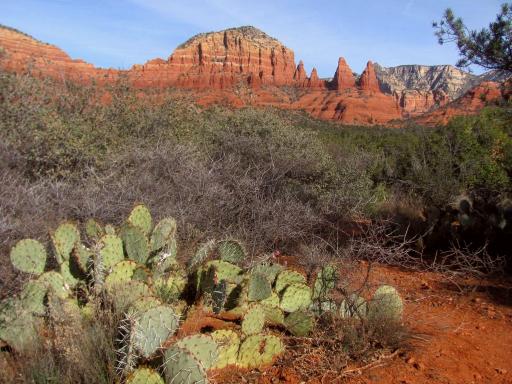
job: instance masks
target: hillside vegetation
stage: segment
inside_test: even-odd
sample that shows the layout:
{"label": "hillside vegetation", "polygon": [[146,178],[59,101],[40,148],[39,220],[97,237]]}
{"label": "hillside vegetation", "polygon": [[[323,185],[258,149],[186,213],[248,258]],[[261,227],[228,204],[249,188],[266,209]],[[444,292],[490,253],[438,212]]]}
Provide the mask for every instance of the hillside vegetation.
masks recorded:
{"label": "hillside vegetation", "polygon": [[[303,114],[269,109],[251,109],[233,110],[217,107],[201,110],[172,92],[166,95],[136,94],[121,82],[105,94],[97,88],[61,84],[2,73],[0,79],[0,146],[0,172],[3,182],[0,186],[0,243],[3,256],[16,239],[27,236],[43,239],[48,229],[64,218],[84,221],[91,216],[105,222],[119,223],[136,201],[143,201],[159,216],[174,215],[183,229],[180,234],[183,245],[194,244],[207,236],[231,235],[244,239],[255,252],[277,249],[294,253],[300,245],[319,238],[339,242],[347,224],[364,219],[380,220],[387,218],[424,236],[421,249],[441,250],[454,242],[470,244],[465,234],[471,234],[471,244],[476,247],[487,243],[495,254],[504,254],[503,241],[510,232],[510,176],[512,168],[511,112],[507,106],[486,109],[479,116],[456,118],[448,126],[435,129],[416,127],[401,129],[345,127],[312,119]],[[460,200],[471,204],[468,212],[458,209]],[[2,263],[5,273],[10,273],[8,263]]]}

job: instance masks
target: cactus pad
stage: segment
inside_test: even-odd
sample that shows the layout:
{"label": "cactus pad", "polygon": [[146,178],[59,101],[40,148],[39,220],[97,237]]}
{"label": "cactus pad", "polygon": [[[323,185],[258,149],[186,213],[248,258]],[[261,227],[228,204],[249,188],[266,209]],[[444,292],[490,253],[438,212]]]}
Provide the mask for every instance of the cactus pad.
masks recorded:
{"label": "cactus pad", "polygon": [[357,317],[357,316],[361,317],[365,317],[367,313],[367,304],[365,300],[361,297],[356,294],[351,294],[347,299],[343,300],[340,306],[339,311],[340,316],[344,318]]}
{"label": "cactus pad", "polygon": [[178,328],[179,320],[173,309],[167,306],[162,305],[148,310],[140,315],[135,322],[134,333],[135,331],[134,342],[136,347],[140,352],[143,357],[148,358],[156,351],[169,336],[173,335]]}
{"label": "cactus pad", "polygon": [[187,277],[184,271],[177,270],[168,273],[167,275],[157,279],[154,281],[154,285],[155,294],[164,302],[170,303],[176,300],[180,297],[184,290],[187,284]]}
{"label": "cactus pad", "polygon": [[400,321],[403,310],[403,302],[398,292],[394,287],[387,285],[383,285],[377,289],[368,305],[368,316],[373,319],[384,319],[396,321]]}
{"label": "cactus pad", "polygon": [[264,275],[260,273],[251,273],[248,284],[248,301],[260,301],[266,299],[270,297],[272,293],[272,288],[270,283]]}
{"label": "cactus pad", "polygon": [[215,250],[216,244],[215,240],[210,240],[206,242],[200,245],[200,246],[192,258],[189,263],[189,268],[194,268],[199,265],[212,256]]}
{"label": "cactus pad", "polygon": [[290,285],[283,291],[280,302],[280,308],[287,312],[294,312],[302,309],[306,309],[310,306],[311,302],[311,290],[307,285],[294,283]]}
{"label": "cactus pad", "polygon": [[260,304],[263,311],[265,315],[265,322],[270,324],[273,325],[283,325],[285,320],[284,313],[279,307],[275,306]]}
{"label": "cactus pad", "polygon": [[123,260],[114,265],[109,275],[105,279],[105,286],[107,290],[111,290],[115,285],[124,283],[129,282],[132,278],[134,272],[138,266],[138,264],[131,260]]}
{"label": "cactus pad", "polygon": [[145,264],[148,260],[150,252],[149,249],[149,244],[146,236],[143,231],[139,228],[132,225],[126,224],[121,228],[120,235],[123,241],[126,252],[128,258],[141,264]]}
{"label": "cactus pad", "polygon": [[151,233],[152,225],[152,219],[151,214],[148,208],[144,204],[139,204],[134,207],[129,216],[127,220],[130,224],[138,228],[142,231],[145,236],[147,236]]}
{"label": "cactus pad", "polygon": [[14,267],[20,271],[27,273],[39,275],[43,272],[46,264],[47,255],[44,246],[36,240],[30,239],[25,239],[20,241],[11,249],[10,256],[11,261]]}
{"label": "cactus pad", "polygon": [[138,281],[133,281],[133,280],[126,283],[118,285],[117,289],[115,290],[115,294],[112,294],[111,297],[115,307],[118,312],[123,312],[127,310],[135,301],[142,297],[148,296],[152,296],[152,291],[145,283]]}
{"label": "cactus pad", "polygon": [[75,288],[79,281],[79,280],[76,276],[75,278],[76,271],[72,271],[72,267],[70,262],[71,261],[67,260],[60,265],[60,274],[63,276],[65,284],[71,288]]}
{"label": "cactus pad", "polygon": [[211,336],[218,346],[218,356],[215,364],[210,368],[215,369],[222,369],[230,365],[235,365],[237,361],[237,357],[240,344],[240,339],[237,333],[233,331],[229,330],[217,330],[211,334]]}
{"label": "cactus pad", "polygon": [[267,262],[263,262],[263,263],[258,264],[251,269],[251,273],[259,273],[265,276],[272,286],[277,276],[284,268],[284,267],[279,264],[272,264]]}
{"label": "cactus pad", "polygon": [[284,270],[277,276],[275,284],[275,291],[280,294],[288,285],[293,284],[306,284],[306,279],[303,275],[298,272],[290,270]]}
{"label": "cactus pad", "polygon": [[87,274],[88,270],[89,261],[93,253],[90,249],[81,244],[76,244],[76,245],[71,255],[70,260],[71,265],[77,268],[83,274]]}
{"label": "cactus pad", "polygon": [[188,336],[178,341],[176,344],[177,347],[188,351],[200,362],[201,366],[207,370],[211,368],[215,363],[217,359],[218,355],[218,346],[214,339],[210,336],[205,334],[198,334],[196,335]]}
{"label": "cactus pad", "polygon": [[337,271],[334,265],[327,265],[320,270],[317,274],[313,288],[313,292],[312,297],[314,299],[324,298],[328,295],[329,291],[335,288],[338,276]]}
{"label": "cactus pad", "polygon": [[46,308],[44,303],[47,291],[45,285],[37,281],[29,280],[23,289],[20,295],[20,302],[23,309],[33,314],[44,315]]}
{"label": "cactus pad", "polygon": [[39,335],[38,331],[41,325],[41,320],[22,308],[19,307],[19,303],[13,303],[12,307],[3,309],[0,315],[0,340],[2,340],[6,343],[13,349],[18,352],[22,352],[31,348],[35,345]]}
{"label": "cactus pad", "polygon": [[53,271],[49,271],[44,273],[39,277],[37,281],[45,287],[48,292],[52,292],[59,298],[64,299],[68,297],[71,291],[66,287],[65,281],[62,275],[57,272]]}
{"label": "cactus pad", "polygon": [[257,368],[268,365],[271,365],[278,356],[284,352],[284,345],[279,337],[272,335],[254,335],[246,338],[244,342],[241,344],[236,364],[243,368]]}
{"label": "cactus pad", "polygon": [[244,316],[242,323],[242,332],[248,336],[260,333],[263,329],[265,322],[265,313],[263,309],[260,305],[251,305],[251,306]]}
{"label": "cactus pad", "polygon": [[180,384],[184,383],[197,384],[207,384],[208,382],[205,370],[199,361],[195,358],[193,354],[186,349],[180,348],[175,345],[167,350],[164,355],[164,369],[166,381],[166,384]]}
{"label": "cactus pad", "polygon": [[80,234],[78,229],[76,225],[72,223],[68,222],[60,225],[51,235],[52,240],[55,251],[55,256],[59,264],[69,259],[70,255],[76,244],[80,242]]}
{"label": "cactus pad", "polygon": [[163,304],[162,303],[157,297],[151,296],[142,296],[144,297],[140,297],[131,304],[130,309],[134,311],[136,313],[140,313],[148,311],[148,310],[159,306]]}
{"label": "cactus pad", "polygon": [[104,230],[100,224],[95,220],[91,218],[90,217],[85,224],[85,231],[88,238],[94,240],[98,240],[105,234]]}
{"label": "cactus pad", "polygon": [[150,243],[150,248],[152,252],[157,251],[169,245],[171,241],[175,239],[176,232],[177,226],[175,218],[165,218],[158,223],[155,227],[151,236]]}
{"label": "cactus pad", "polygon": [[100,249],[99,254],[104,268],[108,269],[112,267],[124,259],[123,247],[122,240],[118,237],[114,235],[109,235],[107,234],[101,238],[100,243]]}
{"label": "cactus pad", "polygon": [[246,253],[245,249],[242,244],[238,241],[234,240],[225,240],[218,243],[217,248],[219,255],[221,260],[231,263],[236,264],[241,264],[246,258]]}
{"label": "cactus pad", "polygon": [[129,375],[126,380],[126,384],[165,384],[163,379],[158,372],[152,369],[148,368],[138,368]]}
{"label": "cactus pad", "polygon": [[315,323],[312,314],[306,311],[301,310],[291,313],[285,318],[284,323],[288,331],[295,336],[299,337],[303,337],[308,336],[313,329]]}

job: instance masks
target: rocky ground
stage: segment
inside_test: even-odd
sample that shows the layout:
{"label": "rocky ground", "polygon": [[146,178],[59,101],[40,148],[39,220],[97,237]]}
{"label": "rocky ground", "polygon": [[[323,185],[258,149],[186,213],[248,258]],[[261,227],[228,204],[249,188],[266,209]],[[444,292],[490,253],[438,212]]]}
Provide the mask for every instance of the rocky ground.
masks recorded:
{"label": "rocky ground", "polygon": [[512,284],[504,282],[474,281],[458,282],[458,286],[447,280],[446,276],[434,273],[412,272],[389,267],[375,268],[372,284],[386,283],[398,287],[406,301],[404,322],[410,334],[408,341],[402,348],[378,356],[361,370],[359,366],[350,366],[337,373],[335,368],[322,376],[306,378],[300,375],[300,367],[286,366],[286,358],[281,367],[268,370],[254,376],[237,373],[231,382],[288,383],[297,383],[408,384],[439,383],[448,384],[494,383],[499,384],[512,383]]}

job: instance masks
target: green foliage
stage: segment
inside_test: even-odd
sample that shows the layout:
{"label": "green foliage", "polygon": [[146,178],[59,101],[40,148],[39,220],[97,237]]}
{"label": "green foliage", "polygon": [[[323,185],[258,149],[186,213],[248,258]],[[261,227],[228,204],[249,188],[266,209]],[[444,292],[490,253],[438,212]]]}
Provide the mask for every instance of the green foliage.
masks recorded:
{"label": "green foliage", "polygon": [[211,368],[214,369],[222,369],[228,366],[236,364],[237,360],[238,351],[240,346],[240,339],[239,335],[235,332],[230,330],[217,330],[210,335],[217,344],[218,348],[218,355],[216,361]]}
{"label": "green foliage", "polygon": [[159,250],[165,247],[170,245],[173,241],[175,237],[177,224],[175,218],[165,218],[158,223],[155,227],[151,235],[150,244],[151,251],[154,252]]}
{"label": "green foliage", "polygon": [[176,344],[176,347],[183,349],[191,353],[198,362],[206,369],[210,369],[215,363],[217,359],[218,355],[218,346],[215,340],[209,335],[198,334],[200,335],[196,335],[188,336],[179,340]]}
{"label": "green foliage", "polygon": [[306,278],[300,273],[295,271],[289,270],[283,270],[277,277],[275,284],[275,291],[280,294],[285,288],[291,284],[306,284]]}
{"label": "green foliage", "polygon": [[488,28],[484,28],[480,30],[469,30],[465,25],[462,19],[456,17],[450,8],[446,10],[443,19],[439,22],[433,23],[440,44],[455,42],[459,51],[460,59],[456,65],[460,67],[466,67],[475,64],[487,69],[503,70],[512,73],[512,57],[510,49],[512,42],[512,4],[508,3],[504,3],[501,7],[500,13],[496,16],[496,20],[490,23]]}
{"label": "green foliage", "polygon": [[124,259],[123,247],[123,243],[122,239],[114,235],[108,234],[102,237],[99,242],[99,256],[104,267],[108,268],[112,267]]}

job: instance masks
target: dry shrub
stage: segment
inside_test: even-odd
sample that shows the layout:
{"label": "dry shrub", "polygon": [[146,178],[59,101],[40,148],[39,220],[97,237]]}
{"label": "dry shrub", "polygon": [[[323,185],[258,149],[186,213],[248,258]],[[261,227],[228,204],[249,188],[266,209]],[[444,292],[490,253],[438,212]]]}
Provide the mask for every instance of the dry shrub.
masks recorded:
{"label": "dry shrub", "polygon": [[104,310],[97,312],[96,316],[90,320],[78,322],[67,319],[51,319],[49,331],[52,337],[41,339],[31,350],[8,357],[8,369],[4,378],[9,383],[22,383],[45,384],[49,383],[70,384],[80,383],[101,384],[108,384],[117,382],[117,376],[115,371],[116,355],[117,319],[111,312]]}

